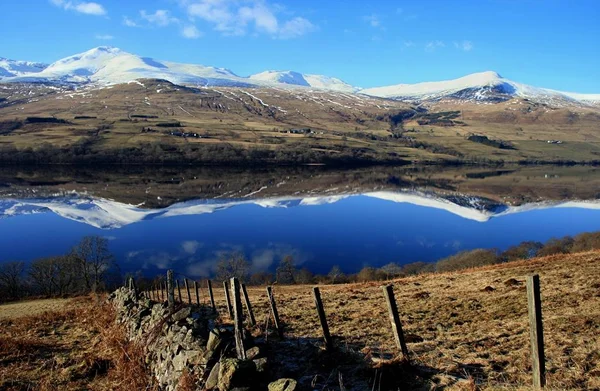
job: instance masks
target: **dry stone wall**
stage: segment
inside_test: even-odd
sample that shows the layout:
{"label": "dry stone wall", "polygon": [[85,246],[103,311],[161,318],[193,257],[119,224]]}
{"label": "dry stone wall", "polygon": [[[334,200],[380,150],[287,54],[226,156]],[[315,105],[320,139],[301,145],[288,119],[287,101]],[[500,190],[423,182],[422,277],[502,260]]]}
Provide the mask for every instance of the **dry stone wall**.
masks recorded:
{"label": "dry stone wall", "polygon": [[293,379],[282,379],[269,383],[267,358],[261,355],[261,350],[247,340],[246,360],[237,360],[232,328],[220,325],[212,309],[208,307],[177,304],[171,309],[164,303],[158,303],[143,297],[137,298],[133,290],[123,287],[112,293],[108,299],[116,309],[117,321],[126,328],[129,339],[143,345],[146,352],[146,363],[161,388],[168,391],[178,390],[185,378],[186,383],[192,382],[196,390],[245,390],[294,391],[296,383]]}

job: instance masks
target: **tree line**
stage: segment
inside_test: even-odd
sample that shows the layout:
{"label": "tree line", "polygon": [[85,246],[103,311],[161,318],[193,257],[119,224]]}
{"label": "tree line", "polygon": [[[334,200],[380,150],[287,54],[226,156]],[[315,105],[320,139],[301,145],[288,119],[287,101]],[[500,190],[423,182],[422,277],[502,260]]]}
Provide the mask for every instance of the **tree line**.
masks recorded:
{"label": "tree line", "polygon": [[108,249],[108,239],[97,236],[86,236],[66,254],[40,258],[33,261],[28,265],[21,261],[11,261],[0,264],[0,301],[16,300],[24,297],[41,296],[49,297],[56,296],[74,295],[111,289],[121,283],[121,276],[114,257]]}
{"label": "tree line", "polygon": [[331,284],[385,280],[425,273],[448,272],[476,267],[523,260],[550,255],[575,253],[600,249],[600,232],[578,234],[574,237],[553,238],[544,243],[533,241],[524,241],[503,251],[496,249],[478,249],[463,251],[435,262],[414,262],[402,265],[393,262],[380,267],[365,266],[357,273],[345,274],[339,265],[334,265],[327,274],[315,274],[305,267],[301,267],[297,264],[292,256],[288,255],[282,258],[274,271],[263,271],[251,273],[251,264],[241,252],[235,252],[221,257],[216,266],[215,280],[220,282],[236,277],[249,285],[268,285],[276,283],[281,285],[298,284]]}

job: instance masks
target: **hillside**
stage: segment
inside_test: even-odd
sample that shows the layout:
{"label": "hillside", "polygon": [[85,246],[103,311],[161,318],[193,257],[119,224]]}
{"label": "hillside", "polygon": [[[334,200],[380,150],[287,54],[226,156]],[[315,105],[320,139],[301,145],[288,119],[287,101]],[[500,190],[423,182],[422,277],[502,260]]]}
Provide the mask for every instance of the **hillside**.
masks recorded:
{"label": "hillside", "polygon": [[[554,256],[452,273],[415,276],[392,281],[413,365],[407,366],[390,359],[396,351],[392,336],[380,282],[322,286],[321,293],[331,333],[340,352],[335,361],[327,360],[325,354],[314,349],[321,344],[320,332],[310,286],[274,286],[275,296],[286,339],[280,342],[274,334],[268,337],[270,359],[275,359],[280,364],[271,368],[273,378],[288,376],[303,382],[313,379],[321,386],[356,390],[371,389],[373,374],[379,374],[383,390],[407,387],[414,389],[530,389],[531,382],[527,304],[523,280],[527,274],[539,273],[541,278],[548,389],[587,390],[600,388],[600,363],[598,334],[600,299],[600,253],[596,252]],[[71,390],[89,386],[95,389],[145,389],[142,363],[126,354],[135,351],[110,323],[111,312],[105,307],[98,307],[90,301],[76,301],[52,313],[20,318],[14,304],[0,306],[0,323],[5,331],[0,339],[0,386],[13,390],[30,388]],[[258,338],[264,337],[264,326],[270,311],[264,288],[250,287],[248,292],[259,324],[252,332]],[[221,290],[215,289],[217,306],[225,325],[229,323]],[[116,353],[113,349],[120,345],[125,349],[125,355]],[[36,370],[51,364],[54,370]],[[49,348],[49,344],[62,347],[60,351]],[[203,290],[201,300],[206,304],[207,300]],[[90,310],[76,312],[83,305]]]}
{"label": "hillside", "polygon": [[439,102],[421,105],[362,95],[316,89],[221,87],[190,88],[155,79],[144,79],[102,88],[77,88],[39,84],[0,83],[0,160],[66,163],[179,163],[246,164],[351,163],[452,162],[488,163],[507,162],[590,162],[600,160],[600,114],[592,107],[553,107],[522,99],[515,99],[491,105]]}

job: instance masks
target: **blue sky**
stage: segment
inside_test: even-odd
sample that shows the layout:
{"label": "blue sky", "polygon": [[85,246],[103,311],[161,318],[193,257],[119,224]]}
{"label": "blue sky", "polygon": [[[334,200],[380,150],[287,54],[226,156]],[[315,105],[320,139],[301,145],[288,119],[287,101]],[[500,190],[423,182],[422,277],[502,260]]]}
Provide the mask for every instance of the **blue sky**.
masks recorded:
{"label": "blue sky", "polygon": [[367,87],[455,78],[478,71],[493,70],[510,79],[537,86],[584,93],[600,93],[600,1],[506,0],[453,1],[439,0],[408,1],[239,0],[97,0],[93,2],[78,0],[3,0],[1,5],[0,56],[15,59],[49,62],[102,45],[115,46],[133,53],[158,59],[225,67],[243,76],[269,69],[287,70],[336,76],[356,86]]}

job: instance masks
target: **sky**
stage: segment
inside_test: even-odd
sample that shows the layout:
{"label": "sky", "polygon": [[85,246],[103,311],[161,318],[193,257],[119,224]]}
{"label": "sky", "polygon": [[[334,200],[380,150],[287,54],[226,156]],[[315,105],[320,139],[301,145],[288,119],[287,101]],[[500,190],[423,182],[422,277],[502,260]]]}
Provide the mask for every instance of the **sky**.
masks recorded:
{"label": "sky", "polygon": [[289,70],[337,77],[355,86],[366,88],[393,84],[452,79],[476,72],[492,70],[509,79],[535,86],[580,93],[600,93],[600,0],[477,0],[368,1],[346,0],[97,0],[93,1],[73,0],[0,0],[0,57],[49,63],[98,46],[112,46],[146,57],[177,62],[193,63],[227,68],[243,77],[266,70]]}

